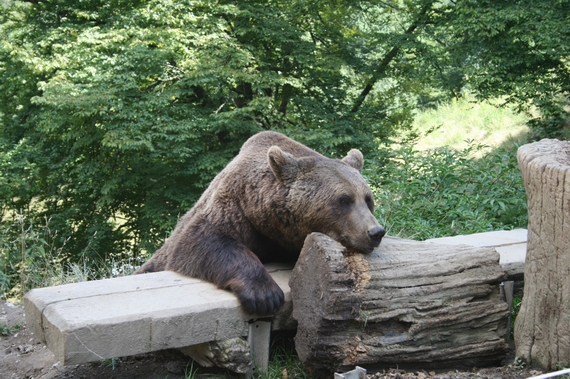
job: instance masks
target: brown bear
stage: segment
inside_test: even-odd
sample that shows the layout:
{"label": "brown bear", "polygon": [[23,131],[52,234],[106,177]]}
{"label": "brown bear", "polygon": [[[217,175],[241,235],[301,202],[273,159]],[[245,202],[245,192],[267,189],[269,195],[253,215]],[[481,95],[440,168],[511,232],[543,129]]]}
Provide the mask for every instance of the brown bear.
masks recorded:
{"label": "brown bear", "polygon": [[360,151],[353,149],[341,160],[330,159],[279,133],[267,131],[255,135],[245,142],[237,156],[217,175],[195,205],[181,218],[172,234],[163,245],[136,273],[142,273],[169,270],[211,282],[224,289],[229,289],[235,293],[246,312],[260,316],[274,314],[284,302],[283,292],[264,268],[261,262],[297,260],[306,236],[313,232],[322,232],[350,249],[368,253],[379,245],[385,232],[373,215],[373,196],[361,173],[363,157]]}

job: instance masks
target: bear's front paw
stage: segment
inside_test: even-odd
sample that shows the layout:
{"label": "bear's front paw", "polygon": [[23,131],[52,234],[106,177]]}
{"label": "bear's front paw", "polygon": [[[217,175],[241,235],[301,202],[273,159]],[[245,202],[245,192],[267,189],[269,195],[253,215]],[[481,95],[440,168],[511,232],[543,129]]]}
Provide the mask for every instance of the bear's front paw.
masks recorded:
{"label": "bear's front paw", "polygon": [[261,281],[253,281],[234,289],[234,292],[237,296],[243,308],[248,314],[260,316],[266,316],[271,315],[277,312],[284,302],[284,295],[281,289],[268,274],[268,278],[259,283]]}

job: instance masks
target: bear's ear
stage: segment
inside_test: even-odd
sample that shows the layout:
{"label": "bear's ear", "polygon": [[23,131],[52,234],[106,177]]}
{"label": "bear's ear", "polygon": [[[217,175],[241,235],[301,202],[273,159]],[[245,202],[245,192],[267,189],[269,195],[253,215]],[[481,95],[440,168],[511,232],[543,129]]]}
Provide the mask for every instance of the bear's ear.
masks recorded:
{"label": "bear's ear", "polygon": [[290,180],[295,178],[299,169],[299,163],[297,159],[292,155],[282,150],[277,146],[271,146],[267,152],[268,160],[270,167],[277,179],[281,181],[285,181]]}
{"label": "bear's ear", "polygon": [[355,149],[351,149],[346,156],[342,160],[344,163],[354,168],[360,172],[362,171],[363,165],[363,155],[359,150]]}

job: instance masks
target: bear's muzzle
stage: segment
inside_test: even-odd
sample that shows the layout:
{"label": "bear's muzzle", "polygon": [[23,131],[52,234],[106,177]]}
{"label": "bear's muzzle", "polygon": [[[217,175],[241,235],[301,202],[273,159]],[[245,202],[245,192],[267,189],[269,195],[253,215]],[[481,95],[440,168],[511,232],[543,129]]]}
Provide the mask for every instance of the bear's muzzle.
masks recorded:
{"label": "bear's muzzle", "polygon": [[378,225],[368,230],[368,235],[372,244],[374,248],[378,247],[382,239],[386,233],[384,228],[383,227]]}

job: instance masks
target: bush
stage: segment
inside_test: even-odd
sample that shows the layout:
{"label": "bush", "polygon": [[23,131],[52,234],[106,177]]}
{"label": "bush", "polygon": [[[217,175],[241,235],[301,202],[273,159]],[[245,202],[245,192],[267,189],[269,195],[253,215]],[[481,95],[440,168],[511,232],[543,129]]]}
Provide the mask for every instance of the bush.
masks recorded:
{"label": "bush", "polygon": [[0,297],[12,300],[20,300],[27,291],[34,288],[126,275],[131,274],[141,263],[140,259],[131,258],[114,261],[112,255],[108,260],[92,259],[87,256],[80,257],[77,262],[69,262],[66,258],[65,250],[69,237],[59,238],[58,231],[53,229],[51,220],[47,219],[41,224],[35,224],[21,213],[15,213],[11,218],[11,222],[4,222],[0,228]]}
{"label": "bush", "polygon": [[488,151],[487,147],[470,141],[467,148],[460,150],[441,148],[425,151],[418,151],[409,146],[389,151],[387,159],[372,170],[369,180],[377,202],[376,215],[391,235],[421,240],[438,237],[526,227],[527,219],[526,196],[522,179],[517,165],[515,148]]}

